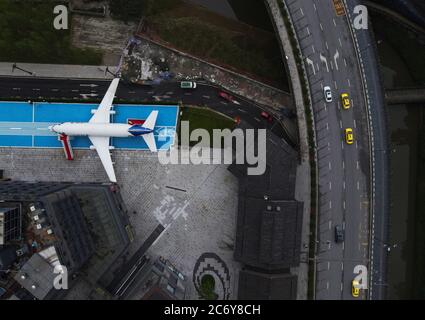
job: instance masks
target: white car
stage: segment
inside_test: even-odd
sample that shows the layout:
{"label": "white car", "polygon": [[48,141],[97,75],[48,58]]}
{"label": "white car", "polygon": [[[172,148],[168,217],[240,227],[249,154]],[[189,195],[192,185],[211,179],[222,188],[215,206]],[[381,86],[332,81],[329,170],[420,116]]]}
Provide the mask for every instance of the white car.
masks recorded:
{"label": "white car", "polygon": [[323,90],[324,90],[324,94],[326,102],[332,102],[332,95],[331,88],[329,86],[325,86]]}

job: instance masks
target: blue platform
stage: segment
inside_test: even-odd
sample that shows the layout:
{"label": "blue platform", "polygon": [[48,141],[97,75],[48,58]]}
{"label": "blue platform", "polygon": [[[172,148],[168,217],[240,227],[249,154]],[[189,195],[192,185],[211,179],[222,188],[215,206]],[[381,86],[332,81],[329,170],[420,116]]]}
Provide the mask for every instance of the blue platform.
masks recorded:
{"label": "blue platform", "polygon": [[[64,122],[86,122],[92,117],[91,110],[99,108],[97,104],[51,103],[4,102],[0,102],[0,147],[63,148],[56,134],[49,131],[48,126]],[[174,143],[179,108],[175,105],[134,105],[116,104],[113,109],[116,113],[111,118],[111,123],[127,123],[127,119],[146,119],[152,110],[158,110],[158,117],[154,130],[154,134],[158,149],[165,150],[169,149]],[[149,150],[142,137],[129,137],[127,138],[111,138],[111,145],[118,149],[126,149]],[[71,137],[71,144],[73,148],[88,148],[91,144],[87,137]]]}

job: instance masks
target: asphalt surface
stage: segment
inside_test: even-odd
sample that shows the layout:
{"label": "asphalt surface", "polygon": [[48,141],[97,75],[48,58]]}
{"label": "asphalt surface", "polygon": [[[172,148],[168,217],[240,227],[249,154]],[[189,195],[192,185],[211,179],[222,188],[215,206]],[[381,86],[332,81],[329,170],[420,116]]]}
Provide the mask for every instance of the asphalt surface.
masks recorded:
{"label": "asphalt surface", "polygon": [[[159,103],[176,103],[180,101],[187,105],[206,106],[233,118],[239,117],[241,121],[245,122],[254,128],[259,128],[269,129],[279,137],[289,142],[288,136],[276,120],[270,122],[260,116],[264,107],[238,96],[231,94],[234,98],[234,102],[228,101],[219,96],[219,89],[207,83],[197,82],[197,89],[180,89],[180,82],[164,82],[159,85],[147,86],[131,84],[121,81],[116,92],[116,99],[122,99],[128,102],[142,102],[151,103],[155,100]],[[100,101],[110,84],[110,80],[92,80],[70,79],[42,78],[14,77],[0,77],[0,99],[6,100],[11,98],[23,100],[65,99],[96,99]],[[289,120],[283,113],[276,116],[287,121],[295,122],[296,118]]]}
{"label": "asphalt surface", "polygon": [[[316,285],[316,299],[355,299],[351,293],[351,283],[355,276],[354,269],[357,265],[369,266],[370,153],[368,123],[360,73],[355,54],[355,50],[346,16],[337,16],[332,1],[314,0],[287,0],[287,4],[297,33],[308,74],[312,97],[315,120],[318,152],[319,182],[319,213]],[[335,243],[334,229],[336,225],[341,225],[345,231],[345,240],[341,243]],[[352,107],[348,111],[341,108],[340,93],[349,93]],[[344,128],[353,128],[355,141],[352,145],[345,144]],[[333,102],[329,103],[324,102],[323,86],[330,86],[333,94]],[[366,299],[368,293],[362,289],[359,299]]]}
{"label": "asphalt surface", "polygon": [[[355,30],[355,38],[358,48],[360,65],[364,72],[366,87],[366,98],[369,104],[369,113],[371,132],[371,140],[373,144],[372,153],[373,176],[372,177],[372,204],[371,235],[370,255],[369,282],[369,299],[386,299],[387,275],[388,241],[389,211],[390,211],[389,188],[390,184],[389,163],[389,136],[387,128],[387,116],[385,108],[384,94],[384,90],[382,85],[380,69],[375,39],[372,38],[373,33],[363,30]],[[360,4],[360,0],[345,0],[348,7],[353,11],[354,7]]]}

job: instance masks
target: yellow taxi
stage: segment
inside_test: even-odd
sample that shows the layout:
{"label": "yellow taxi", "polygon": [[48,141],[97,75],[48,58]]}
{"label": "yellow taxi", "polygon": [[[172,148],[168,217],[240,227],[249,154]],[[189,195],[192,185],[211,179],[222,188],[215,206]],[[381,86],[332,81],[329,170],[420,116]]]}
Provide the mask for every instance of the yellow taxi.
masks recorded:
{"label": "yellow taxi", "polygon": [[350,145],[353,144],[354,140],[354,136],[353,131],[351,128],[346,128],[345,131],[345,139],[346,143]]}
{"label": "yellow taxi", "polygon": [[358,281],[354,280],[352,282],[352,296],[356,298],[359,297],[360,292],[359,283]]}
{"label": "yellow taxi", "polygon": [[342,93],[341,95],[342,107],[345,109],[349,109],[350,107],[350,101],[348,93]]}

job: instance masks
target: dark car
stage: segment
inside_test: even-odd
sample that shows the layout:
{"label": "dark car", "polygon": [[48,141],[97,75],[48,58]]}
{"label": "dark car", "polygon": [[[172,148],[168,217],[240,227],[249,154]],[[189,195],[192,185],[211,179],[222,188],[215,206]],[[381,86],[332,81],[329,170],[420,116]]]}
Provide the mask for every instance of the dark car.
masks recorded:
{"label": "dark car", "polygon": [[336,225],[335,228],[335,242],[340,243],[338,242],[343,242],[344,240],[344,231],[340,225]]}

